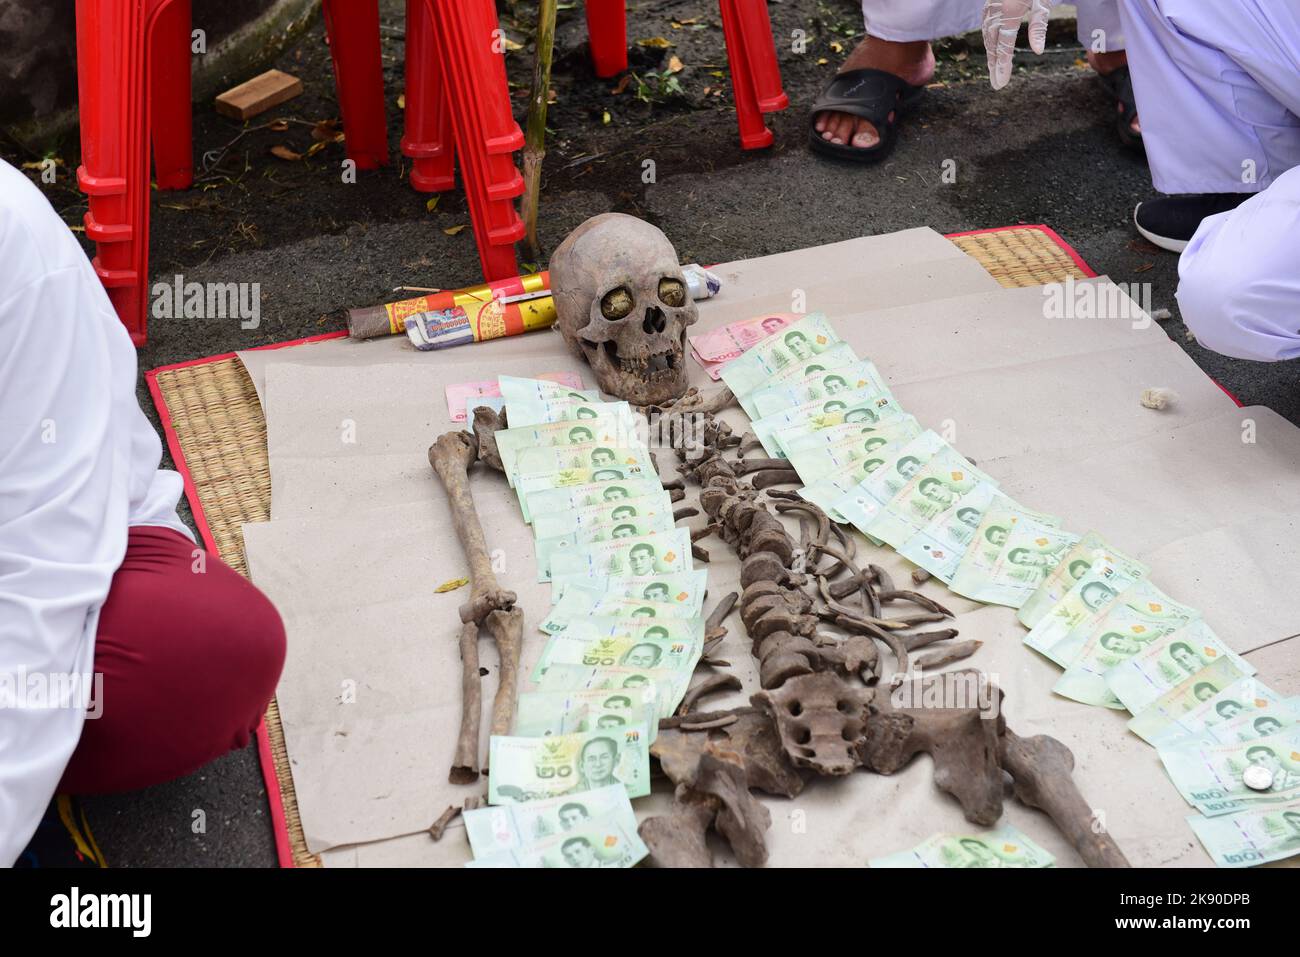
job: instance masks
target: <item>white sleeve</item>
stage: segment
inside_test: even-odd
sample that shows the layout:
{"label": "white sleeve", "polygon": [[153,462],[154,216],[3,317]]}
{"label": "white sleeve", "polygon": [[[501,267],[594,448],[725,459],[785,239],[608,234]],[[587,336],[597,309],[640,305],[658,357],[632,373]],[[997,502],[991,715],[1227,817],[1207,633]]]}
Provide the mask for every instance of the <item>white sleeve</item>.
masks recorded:
{"label": "white sleeve", "polygon": [[89,688],[80,678],[70,686],[78,692],[56,706],[41,706],[24,692],[39,683],[92,672],[97,615],[126,549],[128,444],[122,441],[114,412],[108,326],[101,320],[102,294],[86,280],[84,265],[39,273],[27,285],[0,290],[0,529],[0,768],[0,865],[12,865],[37,826],[80,736]]}

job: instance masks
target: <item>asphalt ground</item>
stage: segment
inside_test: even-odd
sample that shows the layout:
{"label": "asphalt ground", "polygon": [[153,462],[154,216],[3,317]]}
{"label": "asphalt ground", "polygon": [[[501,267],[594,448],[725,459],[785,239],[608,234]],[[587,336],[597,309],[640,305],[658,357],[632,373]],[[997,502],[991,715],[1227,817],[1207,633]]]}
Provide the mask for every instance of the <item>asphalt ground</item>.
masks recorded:
{"label": "asphalt ground", "polygon": [[[1122,149],[1111,124],[1113,105],[1087,67],[1068,24],[1043,56],[1020,55],[1021,68],[1007,89],[993,94],[983,74],[983,51],[959,38],[941,43],[936,83],[905,122],[898,149],[888,161],[870,168],[816,159],[806,148],[808,106],[863,28],[854,0],[783,0],[770,6],[790,109],[771,118],[777,144],[767,151],[743,152],[738,147],[717,6],[707,0],[645,0],[629,10],[633,81],[595,79],[587,63],[580,9],[561,12],[540,225],[541,246],[548,251],[587,216],[613,209],[641,215],[662,226],[684,261],[722,262],[923,225],[944,233],[1023,223],[1048,223],[1096,269],[1122,283],[1147,283],[1151,306],[1172,313],[1160,323],[1203,369],[1247,404],[1265,405],[1300,424],[1300,365],[1251,363],[1217,356],[1192,341],[1177,314],[1177,258],[1139,239],[1130,224],[1133,206],[1153,194],[1144,158]],[[269,153],[276,144],[306,154],[315,124],[337,116],[328,49],[319,23],[274,65],[303,78],[305,94],[248,123],[256,128],[279,116],[293,118],[287,129],[244,129],[199,103],[195,110],[196,188],[154,195],[151,273],[154,281],[258,282],[261,294],[261,325],[248,331],[233,319],[153,319],[140,369],[340,329],[343,308],[391,300],[395,286],[462,287],[481,278],[475,249],[462,197],[451,192],[434,203],[408,186],[409,161],[400,158],[403,33],[401,2],[381,0],[392,165],[346,184],[339,173],[344,148],[333,142],[301,160],[282,160]],[[276,857],[255,748],[249,747],[178,781],[140,792],[87,799],[86,808],[100,844],[112,866],[273,866]],[[75,146],[60,154],[68,165],[46,193],[70,225],[78,225],[86,205],[65,170],[75,168]],[[517,116],[522,118],[532,58],[527,47],[507,56]],[[507,37],[526,42],[531,4],[519,3],[520,23],[504,16]],[[0,151],[10,162],[34,158],[9,146]],[[955,161],[956,182],[944,183],[945,160]],[[195,810],[205,811],[206,831],[194,832]],[[794,52],[796,29],[806,32],[805,52]],[[655,182],[645,182],[645,160],[654,160]],[[157,420],[142,383],[140,404]],[[683,68],[668,73],[674,55]]]}

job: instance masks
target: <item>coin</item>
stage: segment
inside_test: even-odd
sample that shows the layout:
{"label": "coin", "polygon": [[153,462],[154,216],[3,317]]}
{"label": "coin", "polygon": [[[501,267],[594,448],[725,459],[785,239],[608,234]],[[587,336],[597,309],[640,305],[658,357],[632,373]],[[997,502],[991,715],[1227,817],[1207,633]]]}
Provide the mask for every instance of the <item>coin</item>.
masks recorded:
{"label": "coin", "polygon": [[1242,780],[1246,787],[1256,791],[1267,791],[1272,787],[1274,779],[1273,772],[1266,768],[1258,765],[1252,765],[1243,771]]}

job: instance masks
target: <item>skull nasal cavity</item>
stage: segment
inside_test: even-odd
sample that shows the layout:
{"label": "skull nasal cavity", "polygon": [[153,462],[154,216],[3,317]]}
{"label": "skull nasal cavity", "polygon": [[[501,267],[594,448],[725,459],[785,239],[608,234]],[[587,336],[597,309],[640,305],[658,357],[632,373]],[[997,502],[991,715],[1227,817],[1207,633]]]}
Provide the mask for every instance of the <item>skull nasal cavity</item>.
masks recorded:
{"label": "skull nasal cavity", "polygon": [[643,329],[646,334],[658,333],[662,333],[666,326],[666,319],[661,309],[656,306],[652,306],[646,309],[645,318],[643,324]]}

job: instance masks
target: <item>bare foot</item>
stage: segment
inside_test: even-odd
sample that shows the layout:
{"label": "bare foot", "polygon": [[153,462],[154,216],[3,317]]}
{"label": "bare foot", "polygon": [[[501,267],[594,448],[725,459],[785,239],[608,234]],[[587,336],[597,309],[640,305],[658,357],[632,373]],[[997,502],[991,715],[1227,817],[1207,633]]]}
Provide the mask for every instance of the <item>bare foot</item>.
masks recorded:
{"label": "bare foot", "polygon": [[[1087,60],[1091,67],[1101,76],[1107,76],[1123,66],[1127,65],[1127,51],[1120,51],[1100,53],[1089,51],[1087,55]],[[1135,113],[1130,123],[1130,129],[1137,134],[1141,133],[1139,118]],[[1122,112],[1122,105],[1117,103],[1116,106],[1117,112]]]}
{"label": "bare foot", "polygon": [[[929,42],[924,41],[908,42],[891,42],[868,36],[850,54],[838,72],[843,73],[853,69],[874,68],[894,74],[913,86],[925,85],[933,78],[935,61]],[[817,114],[814,127],[826,141],[839,145],[849,144],[859,148],[870,148],[881,140],[873,123],[859,117],[835,111],[824,111]]]}

